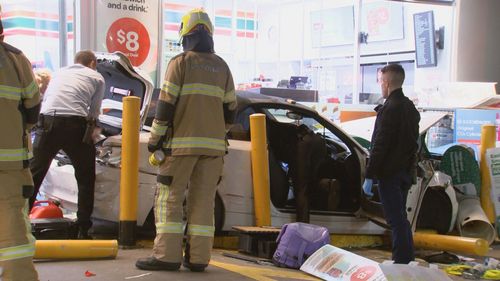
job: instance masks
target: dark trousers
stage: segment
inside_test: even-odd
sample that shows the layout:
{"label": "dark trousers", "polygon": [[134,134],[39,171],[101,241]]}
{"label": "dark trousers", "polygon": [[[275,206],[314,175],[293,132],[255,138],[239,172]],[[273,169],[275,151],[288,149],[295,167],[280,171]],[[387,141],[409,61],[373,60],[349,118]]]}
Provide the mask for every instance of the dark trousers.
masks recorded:
{"label": "dark trousers", "polygon": [[86,230],[91,227],[90,217],[92,213],[94,204],[95,174],[95,157],[96,153],[94,145],[90,145],[82,142],[83,137],[86,129],[86,121],[84,117],[72,116],[42,116],[37,128],[33,147],[34,157],[31,163],[31,168],[35,189],[34,195],[30,199],[30,210],[33,205],[40,186],[49,168],[52,161],[61,148],[70,159],[75,170],[75,175],[78,186],[78,201],[77,222],[80,228]]}
{"label": "dark trousers", "polygon": [[414,260],[414,247],[411,226],[407,218],[406,205],[408,191],[411,186],[411,179],[409,173],[404,171],[401,171],[390,177],[380,180],[379,181],[379,193],[385,216],[387,222],[391,228],[392,232],[392,257],[395,263],[408,263]]}

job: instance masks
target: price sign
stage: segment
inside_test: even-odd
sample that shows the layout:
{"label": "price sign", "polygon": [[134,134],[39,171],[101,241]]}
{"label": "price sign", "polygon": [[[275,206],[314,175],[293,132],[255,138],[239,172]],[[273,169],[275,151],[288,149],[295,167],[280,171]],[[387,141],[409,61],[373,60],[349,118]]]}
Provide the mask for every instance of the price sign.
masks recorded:
{"label": "price sign", "polygon": [[350,280],[353,281],[365,281],[370,279],[377,271],[376,267],[372,266],[362,266],[354,272],[351,276]]}
{"label": "price sign", "polygon": [[110,52],[120,51],[126,55],[134,66],[139,66],[144,62],[148,55],[150,48],[150,40],[148,32],[142,23],[135,19],[131,18],[120,18],[112,23],[107,31],[106,42],[107,50]]}

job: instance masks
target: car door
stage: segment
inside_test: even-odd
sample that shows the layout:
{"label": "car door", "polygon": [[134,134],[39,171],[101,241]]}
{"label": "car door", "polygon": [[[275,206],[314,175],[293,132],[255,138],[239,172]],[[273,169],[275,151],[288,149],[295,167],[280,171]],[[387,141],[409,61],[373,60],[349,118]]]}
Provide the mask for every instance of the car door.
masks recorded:
{"label": "car door", "polygon": [[[359,211],[361,196],[361,187],[367,153],[363,147],[326,117],[319,114],[313,109],[282,99],[271,99],[260,96],[254,96],[254,100],[250,102],[246,101],[240,108],[233,127],[230,132],[230,139],[250,140],[250,130],[248,122],[249,115],[255,113],[262,113],[266,115],[266,122],[268,139],[271,198],[272,204],[280,213],[294,213],[293,205],[286,201],[292,190],[289,185],[290,177],[286,175],[288,171],[287,151],[278,153],[277,148],[288,147],[287,138],[293,137],[293,133],[288,133],[286,127],[305,125],[316,134],[324,138],[327,146],[328,155],[321,172],[322,179],[333,179],[339,183],[342,197],[336,204],[327,205],[332,202],[326,200],[311,203],[312,207],[311,214],[311,223],[317,218],[320,224],[334,221],[325,217],[352,216]],[[328,199],[328,193],[323,199],[320,193],[315,195],[317,200]],[[272,145],[276,138],[281,138],[279,145]],[[294,120],[294,114],[298,119]]]}
{"label": "car door", "polygon": [[[424,139],[425,135],[430,128],[440,120],[446,116],[446,113],[438,112],[421,112],[421,120],[419,124],[420,142],[420,147],[421,153],[424,157],[420,159],[418,166],[418,175],[416,183],[412,185],[408,193],[406,208],[407,213],[407,217],[411,225],[413,230],[415,230],[420,209],[423,198],[433,174],[432,165],[425,157],[426,148]],[[361,215],[366,216],[376,223],[384,227],[389,228],[389,227],[384,217],[382,205],[376,191],[375,196],[370,198],[363,194],[361,204]],[[346,122],[341,125],[343,129],[357,137],[367,140],[371,139],[376,116],[357,120]]]}
{"label": "car door", "polygon": [[[358,167],[350,167],[344,171],[351,177],[348,192],[352,193],[344,201],[344,206],[340,207],[340,212],[323,212],[326,210],[316,210],[316,214],[331,216],[341,213],[354,213],[361,217],[367,217],[381,226],[388,227],[384,219],[382,206],[378,198],[368,199],[362,191],[361,186],[364,179],[365,168],[368,151],[348,133],[337,126],[330,120],[311,109],[299,106],[294,106],[292,102],[262,101],[251,104],[247,108],[240,110],[237,122],[243,130],[245,138],[249,138],[249,127],[247,123],[243,124],[243,120],[247,120],[249,115],[256,112],[266,114],[268,123],[272,124],[273,122],[306,124],[316,132],[331,140],[338,145],[339,143],[344,144],[345,148],[340,154],[330,151],[330,155],[337,159],[348,156],[356,160]],[[412,186],[408,194],[407,207],[408,219],[414,228],[418,217],[418,211],[431,176],[425,166],[425,161],[421,163],[422,170],[416,184]],[[287,195],[282,188],[275,189],[284,181],[279,181],[280,176],[276,175],[277,168],[273,166],[272,162],[275,157],[270,147],[270,172],[272,204],[282,211],[294,211],[284,207],[283,194]],[[353,137],[370,140],[375,117],[344,123],[342,128],[355,133]],[[423,113],[420,125],[420,132],[423,136],[427,130],[445,115],[441,113]],[[291,111],[303,116],[300,120],[293,120],[288,118],[286,113]]]}

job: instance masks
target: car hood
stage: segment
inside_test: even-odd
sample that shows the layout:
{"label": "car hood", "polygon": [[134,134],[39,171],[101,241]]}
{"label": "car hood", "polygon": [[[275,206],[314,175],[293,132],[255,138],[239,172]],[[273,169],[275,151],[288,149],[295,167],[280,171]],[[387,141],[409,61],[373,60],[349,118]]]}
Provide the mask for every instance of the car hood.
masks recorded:
{"label": "car hood", "polygon": [[[369,117],[341,123],[340,127],[350,135],[362,138],[366,140],[370,141],[372,136],[376,118],[375,116]],[[447,112],[420,112],[421,119],[419,125],[419,131],[420,135],[425,134],[430,128],[447,115]]]}
{"label": "car hood", "polygon": [[113,53],[96,53],[98,61],[97,70],[105,78],[105,91],[102,103],[102,112],[98,119],[103,126],[108,135],[115,135],[121,133],[122,124],[123,102],[123,98],[130,96],[135,96],[141,99],[140,109],[141,127],[144,123],[147,115],[154,87],[150,78],[139,69],[132,66],[128,58],[123,54],[119,52]]}

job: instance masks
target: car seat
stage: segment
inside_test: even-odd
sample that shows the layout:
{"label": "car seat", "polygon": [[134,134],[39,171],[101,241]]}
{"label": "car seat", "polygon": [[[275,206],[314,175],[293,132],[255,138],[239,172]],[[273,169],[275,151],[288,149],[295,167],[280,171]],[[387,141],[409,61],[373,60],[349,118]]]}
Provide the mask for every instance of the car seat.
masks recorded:
{"label": "car seat", "polygon": [[269,150],[269,164],[270,186],[270,195],[272,204],[278,208],[282,208],[286,205],[290,188],[290,186],[287,174],[287,170],[285,170],[281,162],[276,159],[272,150]]}
{"label": "car seat", "polygon": [[294,189],[294,195],[296,199],[297,221],[309,223],[309,202],[312,197],[312,193],[318,192],[319,176],[319,169],[326,155],[326,142],[321,136],[314,133],[310,128],[303,124],[297,127],[297,132],[296,149],[294,157],[290,164],[290,168]]}
{"label": "car seat", "polygon": [[296,126],[292,124],[279,123],[279,122],[268,119],[266,120],[268,141],[269,161],[270,183],[270,193],[272,202],[276,207],[281,208],[285,207],[290,189],[289,172],[288,168],[290,161],[290,156],[295,152],[296,132]]}

